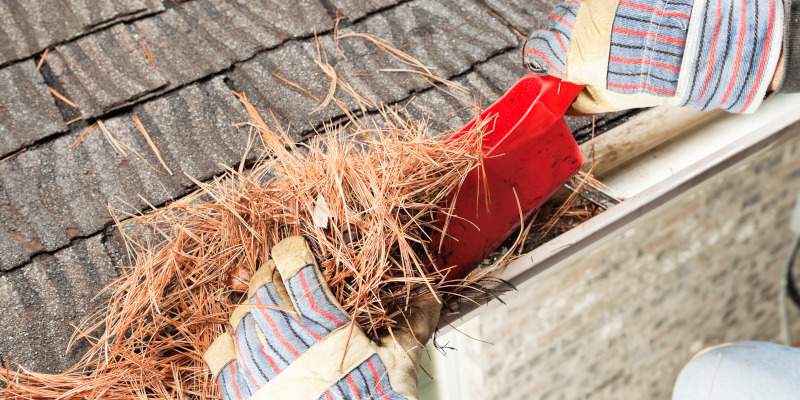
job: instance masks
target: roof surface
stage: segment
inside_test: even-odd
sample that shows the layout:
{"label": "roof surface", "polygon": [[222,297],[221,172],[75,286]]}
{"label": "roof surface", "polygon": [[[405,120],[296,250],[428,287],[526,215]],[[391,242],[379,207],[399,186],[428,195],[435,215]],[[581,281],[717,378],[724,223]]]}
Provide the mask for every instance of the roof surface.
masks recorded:
{"label": "roof surface", "polygon": [[[231,90],[244,93],[262,113],[271,109],[284,126],[290,125],[297,141],[313,136],[325,122],[344,116],[334,105],[310,114],[319,103],[276,77],[275,73],[324,99],[331,79],[314,63],[318,53],[315,34],[325,48],[329,63],[354,86],[385,104],[409,104],[409,109],[430,118],[433,128],[442,131],[459,127],[471,118],[473,110],[416,74],[379,70],[405,67],[361,38],[341,38],[338,53],[333,39],[335,20],[340,16],[339,33],[369,33],[387,40],[434,69],[437,75],[466,85],[487,104],[498,97],[526,72],[519,64],[522,35],[542,23],[556,1],[524,0],[299,0],[195,0],[179,2],[167,0],[16,0],[0,2],[0,281],[0,356],[41,372],[56,372],[65,369],[81,355],[82,347],[64,354],[73,327],[103,299],[92,298],[116,277],[123,251],[107,206],[146,209],[145,199],[156,207],[197,189],[185,173],[204,182],[222,173],[220,164],[239,165],[245,151],[249,131],[232,125],[249,119]],[[90,132],[77,146],[70,147],[93,122],[101,120],[108,133],[143,157],[116,153],[100,128]],[[133,122],[137,115],[174,175],[168,175]],[[609,115],[595,121],[598,132],[624,120],[625,115]],[[591,118],[570,119],[575,134],[591,131]],[[46,60],[37,68],[44,51]]]}

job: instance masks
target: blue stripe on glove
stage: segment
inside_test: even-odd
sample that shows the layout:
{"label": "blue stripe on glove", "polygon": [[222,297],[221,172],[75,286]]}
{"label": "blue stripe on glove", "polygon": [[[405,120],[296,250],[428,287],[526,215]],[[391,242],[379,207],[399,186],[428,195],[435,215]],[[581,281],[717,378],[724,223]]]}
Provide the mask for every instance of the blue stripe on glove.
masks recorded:
{"label": "blue stripe on glove", "polygon": [[406,400],[406,398],[393,391],[390,387],[386,370],[383,363],[377,355],[373,355],[361,364],[349,374],[338,382],[321,396],[318,400],[351,400],[358,399],[397,400]]}
{"label": "blue stripe on glove", "polygon": [[[270,282],[260,287],[250,299],[249,311],[242,319],[236,329],[235,342],[238,358],[241,364],[241,373],[248,377],[245,381],[250,392],[257,391],[293,362],[323,337],[351,320],[331,302],[324,290],[314,265],[308,265],[286,281],[286,288],[292,304],[285,304],[275,284]],[[286,309],[296,309],[300,317],[298,322]],[[263,335],[263,341],[259,339],[258,332]]]}
{"label": "blue stripe on glove", "polygon": [[622,0],[619,5],[613,24],[611,37],[607,87],[610,91],[627,94],[642,93],[663,97],[673,97],[676,92],[692,6],[691,1],[678,2],[655,0]]}
{"label": "blue stripe on glove", "polygon": [[[779,0],[620,0],[611,29],[606,91],[624,94],[644,94],[660,97],[674,98],[674,103],[698,110],[721,108],[733,112],[750,112],[758,105],[765,94],[779,56],[784,4]],[[524,48],[524,61],[534,72],[553,75],[566,80],[566,59],[573,28],[580,4],[574,1],[557,6],[548,20],[546,29],[532,32]]]}
{"label": "blue stripe on glove", "polygon": [[221,396],[225,400],[230,400],[232,399],[241,400],[249,398],[254,393],[250,389],[246,379],[243,374],[239,371],[237,363],[235,361],[230,363],[222,370],[217,378]]}
{"label": "blue stripe on glove", "polygon": [[682,104],[696,110],[701,110],[719,107],[734,112],[745,112],[759,94],[759,89],[764,79],[771,79],[773,71],[766,71],[771,45],[781,37],[773,37],[773,31],[776,23],[781,23],[777,15],[782,8],[778,0],[708,0],[702,18],[699,43],[686,57],[696,61],[692,62],[691,80]]}
{"label": "blue stripe on glove", "polygon": [[[223,367],[217,377],[222,400],[244,400],[254,395],[317,343],[333,332],[351,322],[349,316],[335,303],[316,265],[310,264],[301,268],[287,279],[281,280],[278,271],[268,265],[259,271],[261,277],[268,277],[260,287],[252,286],[249,306],[241,306],[233,314],[231,321],[236,331],[231,345],[236,354],[236,359]],[[365,399],[406,400],[391,388],[386,367],[377,354],[373,354],[324,392],[320,398],[346,400]]]}
{"label": "blue stripe on glove", "polygon": [[549,17],[545,29],[532,32],[525,45],[523,59],[527,66],[534,71],[559,77],[563,79],[566,77],[566,58],[567,48],[580,3],[575,1],[569,3],[563,3],[557,6]]}
{"label": "blue stripe on glove", "polygon": [[318,335],[323,336],[327,334],[349,322],[349,318],[333,305],[321,285],[314,265],[310,265],[303,268],[295,275],[286,281],[286,287],[290,297],[300,314],[303,324],[313,329]]}

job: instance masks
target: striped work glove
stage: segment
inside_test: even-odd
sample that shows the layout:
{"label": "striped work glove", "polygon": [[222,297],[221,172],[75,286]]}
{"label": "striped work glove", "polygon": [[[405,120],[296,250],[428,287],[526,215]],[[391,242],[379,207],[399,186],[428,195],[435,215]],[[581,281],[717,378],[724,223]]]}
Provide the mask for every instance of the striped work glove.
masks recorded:
{"label": "striped work glove", "polygon": [[[545,29],[533,32],[524,46],[523,55],[525,64],[535,72],[553,75],[574,83],[588,85],[572,105],[573,110],[585,113],[594,113],[667,104],[676,104],[698,110],[721,108],[731,112],[752,112],[760,105],[776,72],[784,41],[784,53],[789,53],[791,41],[800,45],[800,40],[793,40],[798,34],[797,21],[789,22],[792,0],[568,0],[556,7],[548,19]],[[794,75],[787,83],[796,92],[800,71],[785,69]]]}
{"label": "striped work glove", "polygon": [[273,259],[255,273],[251,279],[247,303],[236,308],[229,319],[235,335],[223,334],[214,341],[203,357],[216,378],[223,399],[292,399],[305,400],[328,399],[417,399],[417,370],[424,345],[430,338],[439,319],[440,305],[433,296],[412,306],[406,317],[411,328],[395,329],[378,344],[370,340],[358,327],[350,324],[351,320],[332,295],[305,240],[297,236],[282,240],[272,250]]}

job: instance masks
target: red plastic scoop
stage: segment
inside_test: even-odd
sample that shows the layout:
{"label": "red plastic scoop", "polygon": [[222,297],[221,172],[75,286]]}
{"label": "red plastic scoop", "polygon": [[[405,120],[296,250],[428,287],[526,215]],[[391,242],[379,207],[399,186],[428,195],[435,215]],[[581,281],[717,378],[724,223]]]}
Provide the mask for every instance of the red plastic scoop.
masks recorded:
{"label": "red plastic scoop", "polygon": [[[525,218],[539,207],[581,167],[584,158],[562,116],[583,87],[565,82],[555,78],[529,74],[518,82],[501,98],[482,113],[481,120],[492,119],[488,126],[490,131],[483,137],[485,156],[482,167],[470,171],[455,200],[455,193],[450,193],[449,202],[455,201],[454,212],[438,260],[439,268],[454,267],[448,274],[449,280],[465,276],[502,243],[520,224],[520,208]],[[451,138],[456,138],[469,131],[477,121],[473,120]],[[439,240],[433,239],[434,250],[438,250]]]}

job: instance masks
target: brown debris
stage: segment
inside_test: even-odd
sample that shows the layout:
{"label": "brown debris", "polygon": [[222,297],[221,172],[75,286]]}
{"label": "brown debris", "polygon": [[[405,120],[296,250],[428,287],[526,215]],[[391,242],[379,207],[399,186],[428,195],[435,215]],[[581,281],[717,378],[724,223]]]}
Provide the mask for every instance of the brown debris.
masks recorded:
{"label": "brown debris", "polygon": [[[435,230],[439,205],[480,158],[480,150],[471,140],[481,132],[476,131],[449,145],[430,138],[423,123],[402,120],[399,110],[383,110],[382,121],[362,121],[347,128],[329,128],[329,132],[299,149],[284,132],[271,130],[243,95],[238,95],[253,119],[252,128],[259,134],[266,157],[247,172],[229,169],[226,175],[202,186],[200,191],[144,216],[137,216],[125,223],[146,227],[148,233],[125,237],[134,262],[124,266],[122,277],[112,286],[111,300],[83,324],[75,340],[86,340],[93,345],[80,364],[60,375],[5,371],[0,379],[8,388],[0,392],[13,399],[99,398],[214,398],[217,388],[200,357],[212,340],[227,329],[229,311],[244,300],[245,280],[269,258],[270,246],[288,235],[301,234],[309,240],[335,296],[365,331],[372,336],[404,320],[403,313],[414,299],[427,294],[429,286],[437,289],[444,299],[475,281],[443,282],[444,272],[430,264],[429,235]],[[326,230],[313,221],[318,196],[323,195],[331,217]]]}
{"label": "brown debris", "polygon": [[[528,252],[577,226],[604,211],[604,210],[578,195],[576,190],[566,197],[555,196],[541,207],[531,221],[530,226],[531,233],[527,234],[524,242],[519,248],[521,252]],[[585,188],[585,183],[589,183],[601,188],[607,188],[589,172],[580,171],[569,180],[571,185],[579,190]]]}

